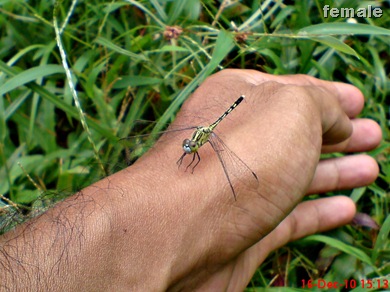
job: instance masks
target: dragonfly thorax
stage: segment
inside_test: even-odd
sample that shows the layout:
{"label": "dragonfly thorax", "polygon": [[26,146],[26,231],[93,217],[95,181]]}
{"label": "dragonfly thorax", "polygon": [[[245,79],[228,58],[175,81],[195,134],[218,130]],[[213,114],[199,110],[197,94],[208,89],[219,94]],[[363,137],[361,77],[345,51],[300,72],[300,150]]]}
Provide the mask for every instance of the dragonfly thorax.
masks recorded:
{"label": "dragonfly thorax", "polygon": [[212,131],[209,127],[197,127],[192,136],[191,139],[186,139],[184,140],[182,145],[184,152],[188,154],[197,152],[199,148],[205,144],[208,140]]}
{"label": "dragonfly thorax", "polygon": [[227,155],[231,159],[235,159],[234,163],[230,163],[236,167],[243,166],[239,171],[243,170],[251,174],[252,177],[258,182],[257,176],[242,160],[229,150],[226,146],[213,131],[222,120],[231,112],[244,100],[244,96],[242,94],[230,107],[230,108],[223,113],[216,121],[208,126],[197,126],[190,139],[185,139],[182,144],[184,153],[181,156],[176,163],[179,168],[182,164],[183,160],[187,155],[192,154],[192,161],[187,165],[186,170],[190,167],[192,168],[192,173],[201,160],[200,154],[197,152],[207,141],[218,156],[231,189],[234,197],[236,200],[236,193],[233,187],[227,167],[227,163],[223,157]]}

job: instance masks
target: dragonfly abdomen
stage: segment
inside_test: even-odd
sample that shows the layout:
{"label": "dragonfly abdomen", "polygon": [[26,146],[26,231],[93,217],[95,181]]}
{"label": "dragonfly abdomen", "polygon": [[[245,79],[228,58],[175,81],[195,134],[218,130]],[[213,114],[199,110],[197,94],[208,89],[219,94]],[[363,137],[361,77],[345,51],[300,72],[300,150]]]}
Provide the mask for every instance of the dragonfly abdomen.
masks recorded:
{"label": "dragonfly abdomen", "polygon": [[209,127],[212,131],[229,113],[230,113],[244,100],[245,96],[243,95],[242,95],[235,101],[237,102],[233,103],[229,109],[225,111],[225,113],[219,117],[216,121],[209,126]]}

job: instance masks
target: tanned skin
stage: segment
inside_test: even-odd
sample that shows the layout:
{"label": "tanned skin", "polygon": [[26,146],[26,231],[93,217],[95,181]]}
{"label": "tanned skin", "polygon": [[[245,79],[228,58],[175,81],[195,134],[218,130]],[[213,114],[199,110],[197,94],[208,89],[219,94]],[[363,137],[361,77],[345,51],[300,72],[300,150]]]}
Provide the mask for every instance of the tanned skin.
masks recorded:
{"label": "tanned skin", "polygon": [[199,151],[202,159],[193,174],[177,169],[176,161],[182,153],[181,142],[186,135],[156,145],[152,150],[130,167],[86,188],[38,217],[3,235],[0,239],[1,288],[16,291],[166,291],[238,291],[244,289],[256,269],[270,252],[290,241],[347,224],[355,215],[355,205],[348,197],[338,196],[301,202],[306,194],[365,186],[374,181],[378,174],[378,167],[374,159],[365,154],[359,154],[321,161],[320,153],[343,152],[362,152],[375,148],[381,140],[380,127],[372,120],[356,118],[363,106],[364,99],[360,91],[352,85],[323,81],[305,75],[285,76],[273,76],[250,70],[224,70],[207,79],[185,103],[175,123],[188,124],[190,113],[212,122],[243,93],[246,98],[218,127],[218,132],[225,142],[259,177],[258,183],[249,183],[244,173],[232,178],[237,196],[235,201],[217,157],[211,147],[204,145]]}

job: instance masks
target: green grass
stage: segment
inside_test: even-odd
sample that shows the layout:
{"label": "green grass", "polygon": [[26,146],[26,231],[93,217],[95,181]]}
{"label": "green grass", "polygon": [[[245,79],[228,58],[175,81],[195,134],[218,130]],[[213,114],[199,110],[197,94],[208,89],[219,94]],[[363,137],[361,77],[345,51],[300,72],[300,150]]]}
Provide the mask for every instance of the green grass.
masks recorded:
{"label": "green grass", "polygon": [[[383,140],[379,148],[368,153],[378,160],[381,170],[380,176],[375,183],[367,187],[342,192],[355,200],[359,212],[364,213],[379,226],[350,225],[321,235],[316,235],[290,244],[273,253],[258,270],[248,287],[248,291],[260,291],[262,287],[282,286],[300,288],[301,280],[321,278],[331,281],[374,279],[390,274],[390,207],[389,200],[390,162],[389,100],[390,92],[390,30],[383,29],[390,26],[389,5],[378,0],[385,14],[380,18],[360,18],[357,25],[342,19],[323,18],[322,6],[326,4],[332,5],[333,1],[299,1],[288,5],[266,1],[241,1],[223,9],[220,3],[213,1],[108,1],[100,0],[76,2],[73,11],[69,2],[57,2],[56,9],[47,1],[28,1],[3,0],[0,5],[0,130],[0,215],[0,225],[3,232],[20,222],[40,212],[73,192],[120,167],[123,155],[118,139],[130,135],[134,121],[139,119],[158,120],[162,125],[172,121],[184,101],[206,77],[222,68],[249,68],[275,74],[304,73],[324,79],[352,83],[361,89],[367,100],[361,116],[375,119],[382,126]],[[370,2],[356,1],[338,1],[339,7],[357,8],[357,2],[362,6]],[[66,57],[62,58],[56,42],[55,29],[61,34],[60,44]],[[65,73],[70,74],[78,96],[69,89]],[[63,65],[64,59],[71,69],[66,72]],[[178,26],[169,31],[166,26]],[[299,291],[287,287],[284,291]],[[176,31],[178,37],[169,37]]]}

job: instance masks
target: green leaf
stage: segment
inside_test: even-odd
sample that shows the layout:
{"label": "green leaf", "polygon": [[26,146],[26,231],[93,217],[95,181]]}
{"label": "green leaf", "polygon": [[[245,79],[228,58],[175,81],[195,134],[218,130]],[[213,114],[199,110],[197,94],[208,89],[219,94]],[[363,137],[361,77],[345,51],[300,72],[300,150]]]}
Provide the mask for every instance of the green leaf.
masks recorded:
{"label": "green leaf", "polygon": [[390,225],[390,215],[388,215],[382,226],[380,230],[376,241],[375,244],[372,255],[372,261],[374,262],[377,260],[379,253],[389,247],[389,243]]}
{"label": "green leaf", "polygon": [[18,178],[22,176],[26,176],[25,171],[30,174],[39,163],[42,163],[43,157],[43,155],[40,155],[36,154],[38,155],[33,155],[23,156],[17,159],[17,163],[12,165],[10,169],[10,171],[11,183],[12,183]]}
{"label": "green leaf", "polygon": [[207,75],[202,78],[200,82],[201,82],[216,69],[216,68],[223,60],[233,48],[234,46],[234,36],[230,33],[226,31],[222,30],[221,30],[218,35],[218,36],[215,47],[213,52],[212,57],[210,62],[206,68],[205,74]]}
{"label": "green leaf", "polygon": [[350,196],[350,198],[355,202],[353,203],[357,203],[362,197],[366,191],[367,189],[367,187],[362,187],[358,188],[355,188],[352,192]]}
{"label": "green leaf", "polygon": [[18,192],[17,191],[15,197],[15,201],[18,203],[27,204],[31,203],[35,201],[39,198],[41,194],[39,190],[22,190]]}
{"label": "green leaf", "polygon": [[150,0],[151,6],[152,4],[160,18],[165,22],[167,22],[168,17],[164,10],[164,9],[160,3],[156,0]]}
{"label": "green leaf", "polygon": [[316,41],[324,44],[338,51],[340,51],[347,54],[353,55],[358,58],[359,58],[359,56],[356,52],[356,51],[342,41],[334,37],[330,36],[321,36],[319,37],[310,37],[310,40]]}
{"label": "green leaf", "polygon": [[166,45],[164,46],[160,49],[159,50],[155,50],[152,52],[187,52],[191,51],[186,48],[177,46]]}
{"label": "green leaf", "polygon": [[[26,84],[27,87],[41,96],[41,97],[46,99],[53,103],[54,105],[65,112],[69,115],[78,120],[80,119],[79,114],[73,106],[69,105],[52,93],[45,88],[33,82]],[[103,127],[97,122],[94,119],[87,117],[87,120],[89,125],[108,139],[114,142],[117,142],[118,138],[112,134],[112,131]],[[0,70],[6,74],[12,76],[16,76],[17,74],[16,69],[8,66],[7,64],[0,60]]]}
{"label": "green leaf", "polygon": [[125,76],[121,77],[121,79],[117,81],[113,87],[113,88],[118,89],[126,88],[130,86],[134,87],[141,86],[150,85],[154,85],[162,83],[163,80],[159,78],[156,78],[144,76],[137,76],[131,75],[133,76]]}
{"label": "green leaf", "polygon": [[160,119],[157,127],[152,131],[155,133],[161,130],[161,125],[165,125],[173,114],[181,105],[197,86],[214,71],[233,48],[234,46],[234,39],[232,34],[226,31],[221,30],[218,35],[215,47],[210,62],[200,72],[179,94],[171,104],[164,114]]}
{"label": "green leaf", "polygon": [[298,35],[318,35],[322,36],[333,35],[385,35],[390,36],[390,30],[383,28],[365,24],[345,23],[323,23],[302,28],[298,31]]}
{"label": "green leaf", "polygon": [[112,42],[102,37],[98,37],[95,41],[95,43],[97,43],[112,50],[113,51],[123,55],[125,55],[136,60],[146,61],[148,59],[141,55],[137,54],[124,49],[118,46]]}
{"label": "green leaf", "polygon": [[145,14],[149,15],[160,27],[165,27],[165,25],[160,19],[156,17],[155,13],[153,13],[143,5],[137,1],[133,0],[127,0],[125,1],[137,7],[141,10],[145,12]]}
{"label": "green leaf", "polygon": [[[6,117],[6,112],[4,106],[3,98],[0,95],[0,146],[1,148],[3,144],[8,132],[6,123],[7,115]],[[1,152],[3,150],[1,149],[0,149]]]}
{"label": "green leaf", "polygon": [[373,265],[368,255],[366,254],[361,250],[352,246],[346,244],[339,240],[322,235],[311,235],[302,240],[307,241],[315,241],[322,242],[350,255],[355,257],[363,262],[372,266]]}
{"label": "green leaf", "polygon": [[31,68],[21,72],[12,77],[8,80],[4,84],[0,86],[0,96],[16,88],[24,85],[30,82],[43,77],[54,74],[59,73],[63,74],[64,70],[62,66],[58,65],[50,64]]}
{"label": "green leaf", "polygon": [[187,5],[187,0],[181,0],[177,1],[173,1],[169,13],[168,18],[169,24],[174,24],[178,18],[180,16]]}
{"label": "green leaf", "polygon": [[271,28],[275,28],[280,24],[295,11],[295,8],[294,8],[290,6],[286,6],[281,9],[281,10],[276,16],[271,25]]}

